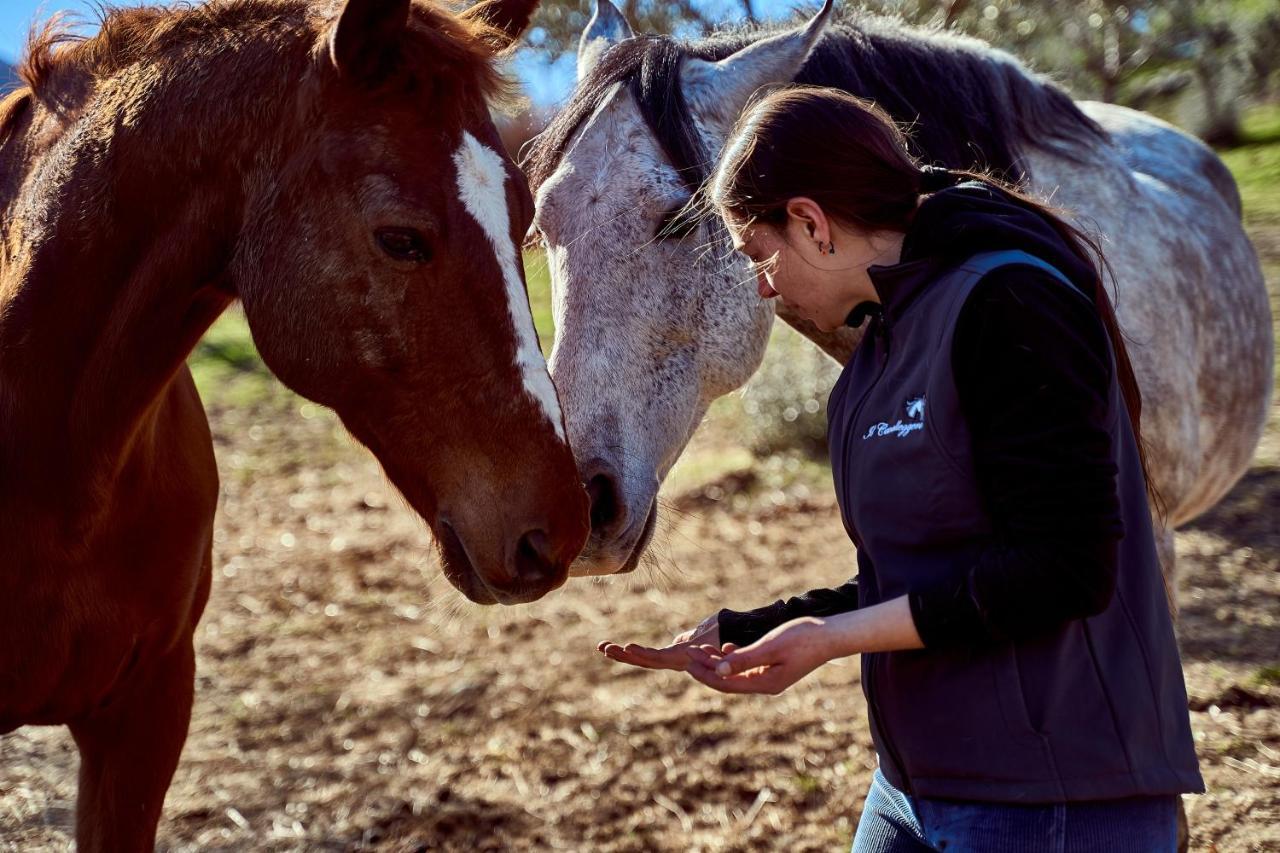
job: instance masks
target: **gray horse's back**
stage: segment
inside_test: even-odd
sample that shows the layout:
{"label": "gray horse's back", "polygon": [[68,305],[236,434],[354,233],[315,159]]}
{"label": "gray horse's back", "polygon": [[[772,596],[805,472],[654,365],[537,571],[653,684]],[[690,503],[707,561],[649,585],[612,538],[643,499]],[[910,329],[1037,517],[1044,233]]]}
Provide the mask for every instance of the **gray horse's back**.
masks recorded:
{"label": "gray horse's back", "polygon": [[1213,150],[1196,137],[1149,114],[1110,103],[1083,101],[1077,103],[1083,112],[1111,134],[1113,143],[1133,171],[1151,176],[1190,195],[1224,201],[1238,218],[1242,212],[1241,200],[1234,176]]}

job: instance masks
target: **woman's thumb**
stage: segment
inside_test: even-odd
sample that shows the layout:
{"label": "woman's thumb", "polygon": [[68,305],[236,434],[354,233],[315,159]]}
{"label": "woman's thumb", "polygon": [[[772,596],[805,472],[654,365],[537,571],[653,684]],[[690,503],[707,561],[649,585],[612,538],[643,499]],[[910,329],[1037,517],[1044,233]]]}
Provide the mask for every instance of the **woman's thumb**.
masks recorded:
{"label": "woman's thumb", "polygon": [[765,663],[763,650],[747,649],[735,649],[728,651],[716,667],[716,673],[723,677],[738,674]]}

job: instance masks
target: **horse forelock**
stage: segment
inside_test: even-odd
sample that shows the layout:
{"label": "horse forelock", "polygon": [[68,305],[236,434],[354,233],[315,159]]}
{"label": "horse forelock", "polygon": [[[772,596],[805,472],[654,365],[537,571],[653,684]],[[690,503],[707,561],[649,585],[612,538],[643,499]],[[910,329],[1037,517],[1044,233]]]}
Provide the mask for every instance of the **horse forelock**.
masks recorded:
{"label": "horse forelock", "polygon": [[[1105,140],[1108,134],[1077,108],[1070,96],[1053,82],[1035,74],[1009,54],[980,41],[950,32],[913,27],[896,18],[855,13],[829,26],[794,81],[798,84],[836,87],[876,102],[908,130],[914,154],[924,161],[953,168],[981,168],[1021,180],[1021,151],[1031,147],[1053,150],[1070,158],[1080,156],[1080,146]],[[534,190],[553,173],[573,137],[619,82],[631,92],[647,126],[668,159],[693,191],[710,175],[708,157],[680,87],[680,65],[687,56],[716,62],[752,43],[787,29],[790,22],[755,28],[737,28],[691,42],[680,42],[668,36],[639,36],[611,46],[529,150],[525,163]]]}
{"label": "horse forelock", "polygon": [[612,45],[601,57],[590,73],[576,88],[570,100],[531,145],[523,163],[534,192],[554,173],[571,140],[613,94],[619,85],[631,93],[646,124],[672,165],[694,186],[706,175],[706,157],[680,86],[679,69],[685,55],[697,48],[664,35],[643,35]]}

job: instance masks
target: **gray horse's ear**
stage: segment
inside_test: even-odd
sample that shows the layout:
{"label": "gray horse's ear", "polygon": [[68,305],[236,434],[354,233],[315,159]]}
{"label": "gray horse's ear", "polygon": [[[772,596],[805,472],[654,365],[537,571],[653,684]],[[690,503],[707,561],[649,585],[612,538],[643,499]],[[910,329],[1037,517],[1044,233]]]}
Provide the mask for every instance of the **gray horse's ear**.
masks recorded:
{"label": "gray horse's ear", "polygon": [[329,51],[332,62],[343,77],[374,85],[381,80],[399,58],[402,37],[407,26],[411,0],[347,0],[336,24],[332,26],[329,35]]}
{"label": "gray horse's ear", "polygon": [[727,132],[753,95],[763,87],[790,82],[800,70],[831,18],[834,0],[826,0],[821,10],[802,27],[755,42],[717,62],[689,58],[681,65],[681,84],[686,101],[696,116]]}
{"label": "gray horse's ear", "polygon": [[580,82],[587,76],[609,46],[632,37],[634,33],[621,12],[608,0],[595,0],[595,10],[580,38],[577,59],[577,78]]}

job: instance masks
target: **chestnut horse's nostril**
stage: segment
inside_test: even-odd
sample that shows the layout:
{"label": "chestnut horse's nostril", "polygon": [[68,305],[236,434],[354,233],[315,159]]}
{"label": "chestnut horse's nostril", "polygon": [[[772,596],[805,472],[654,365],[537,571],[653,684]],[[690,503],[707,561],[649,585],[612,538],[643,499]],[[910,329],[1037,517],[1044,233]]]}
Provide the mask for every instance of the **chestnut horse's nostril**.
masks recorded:
{"label": "chestnut horse's nostril", "polygon": [[614,471],[602,462],[597,462],[588,468],[588,475],[585,486],[590,500],[590,519],[592,532],[607,537],[615,533],[626,524],[626,507],[622,500],[621,491],[617,476]]}
{"label": "chestnut horse's nostril", "polygon": [[554,578],[560,570],[556,563],[548,534],[543,529],[534,529],[522,535],[517,545],[515,556],[515,572],[518,580],[529,583],[542,583]]}

